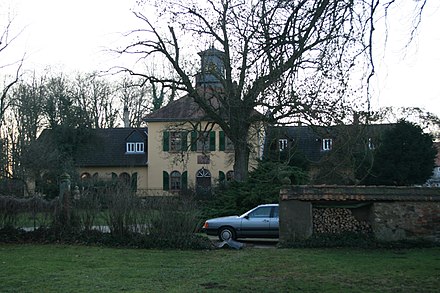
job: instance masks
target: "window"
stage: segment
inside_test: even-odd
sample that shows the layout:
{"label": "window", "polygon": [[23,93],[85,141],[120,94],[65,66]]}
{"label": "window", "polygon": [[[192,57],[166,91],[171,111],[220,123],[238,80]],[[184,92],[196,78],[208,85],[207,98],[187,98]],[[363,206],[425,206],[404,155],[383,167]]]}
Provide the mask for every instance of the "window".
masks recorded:
{"label": "window", "polygon": [[279,139],[278,143],[279,149],[279,151],[283,151],[283,150],[287,149],[288,144],[288,140],[286,139]]}
{"label": "window", "polygon": [[170,175],[167,171],[163,171],[163,190],[167,190],[176,191],[185,190],[188,188],[187,181],[188,181],[187,177],[187,170],[182,173],[181,173],[177,171],[173,171]]}
{"label": "window", "polygon": [[181,151],[182,149],[182,133],[180,132],[170,132],[170,151]]}
{"label": "window", "polygon": [[209,132],[200,132],[198,133],[197,144],[197,151],[200,152],[205,152],[209,151]]}
{"label": "window", "polygon": [[163,151],[168,152],[178,152],[184,150],[186,150],[187,144],[187,132],[183,131],[164,131],[163,134]]}
{"label": "window", "polygon": [[275,218],[279,218],[279,208],[277,205],[275,208],[274,206],[273,213],[272,217]]}
{"label": "window", "polygon": [[81,177],[80,175],[81,180],[89,180],[91,179],[91,175],[89,173],[85,172],[81,174]]}
{"label": "window", "polygon": [[324,151],[328,151],[332,149],[332,139],[326,138],[327,139],[322,139],[322,150]]}
{"label": "window", "polygon": [[373,142],[372,138],[368,138],[368,147],[370,150],[374,150],[375,148],[375,146]]}
{"label": "window", "polygon": [[124,184],[128,186],[129,186],[130,182],[130,175],[128,173],[124,172],[119,175],[119,181]]}
{"label": "window", "polygon": [[219,134],[219,150],[222,151],[234,151],[234,145],[231,139],[225,135],[224,131],[220,131]]}
{"label": "window", "polygon": [[234,144],[233,144],[231,139],[227,136],[225,136],[225,151],[233,151],[234,149]]}
{"label": "window", "polygon": [[260,207],[251,212],[249,215],[250,218],[269,218],[270,216],[272,207]]}
{"label": "window", "polygon": [[216,132],[214,131],[205,131],[197,132],[199,131],[194,131],[192,132],[191,133],[191,151],[203,152],[204,153],[217,150],[216,149]]}
{"label": "window", "polygon": [[181,190],[181,176],[180,172],[176,171],[172,171],[170,175],[170,190],[175,191]]}
{"label": "window", "polygon": [[226,180],[229,182],[233,180],[234,178],[234,171],[228,171],[226,174]]}
{"label": "window", "polygon": [[143,153],[144,151],[144,143],[142,142],[127,142],[126,147],[126,152],[129,153]]}

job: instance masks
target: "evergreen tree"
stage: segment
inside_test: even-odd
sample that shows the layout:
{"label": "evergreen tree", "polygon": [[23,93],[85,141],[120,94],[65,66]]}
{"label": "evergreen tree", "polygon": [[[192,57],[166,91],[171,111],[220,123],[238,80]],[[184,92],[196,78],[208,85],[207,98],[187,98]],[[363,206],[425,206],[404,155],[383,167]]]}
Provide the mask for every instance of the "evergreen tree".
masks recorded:
{"label": "evergreen tree", "polygon": [[381,144],[377,148],[374,158],[374,163],[371,172],[366,181],[367,184],[374,185],[406,185],[423,184],[432,174],[435,162],[435,157],[437,152],[433,142],[433,135],[424,133],[420,126],[414,124],[401,119],[395,126],[384,133]]}

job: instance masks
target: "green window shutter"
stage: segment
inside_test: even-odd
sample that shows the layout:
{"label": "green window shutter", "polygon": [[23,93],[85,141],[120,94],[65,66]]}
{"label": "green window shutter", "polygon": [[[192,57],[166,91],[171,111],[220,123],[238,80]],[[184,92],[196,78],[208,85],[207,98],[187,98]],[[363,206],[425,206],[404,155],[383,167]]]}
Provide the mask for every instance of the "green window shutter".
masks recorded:
{"label": "green window shutter", "polygon": [[220,131],[219,134],[219,150],[221,151],[225,151],[225,135],[224,131]]}
{"label": "green window shutter", "polygon": [[136,192],[137,190],[138,185],[137,184],[138,177],[138,173],[136,172],[132,174],[131,179],[131,188],[133,192]]}
{"label": "green window shutter", "polygon": [[219,182],[221,183],[225,181],[226,177],[224,172],[220,171],[219,172]]}
{"label": "green window shutter", "polygon": [[186,151],[188,150],[188,146],[187,141],[188,132],[184,131],[186,132],[181,132],[181,149],[182,151]]}
{"label": "green window shutter", "polygon": [[163,151],[169,151],[169,133],[168,131],[164,131],[163,134]]}
{"label": "green window shutter", "polygon": [[197,149],[197,133],[198,135],[197,131],[192,131],[191,134],[191,151],[196,151]]}
{"label": "green window shutter", "polygon": [[163,190],[169,190],[170,181],[169,178],[169,174],[165,171],[163,171]]}
{"label": "green window shutter", "polygon": [[210,133],[209,144],[209,150],[211,151],[215,151],[216,149],[216,140],[215,142],[216,137],[214,136],[216,136],[216,132],[215,131],[211,131]]}
{"label": "green window shutter", "polygon": [[188,172],[186,171],[182,173],[181,178],[182,190],[186,190],[188,187]]}

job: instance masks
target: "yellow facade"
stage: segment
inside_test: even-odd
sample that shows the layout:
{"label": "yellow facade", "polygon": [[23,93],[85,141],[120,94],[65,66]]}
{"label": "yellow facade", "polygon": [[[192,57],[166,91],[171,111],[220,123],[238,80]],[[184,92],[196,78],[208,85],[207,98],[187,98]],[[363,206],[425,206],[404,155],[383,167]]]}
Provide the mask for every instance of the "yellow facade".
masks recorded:
{"label": "yellow facade", "polygon": [[119,178],[125,173],[131,177],[136,176],[137,184],[137,194],[141,195],[147,193],[148,181],[148,173],[147,166],[142,167],[138,166],[136,167],[81,167],[79,170],[80,175],[83,176],[86,174],[88,174],[93,178],[98,180],[107,181],[113,180],[115,175]]}
{"label": "yellow facade", "polygon": [[[138,196],[173,194],[178,194],[186,190],[194,191],[202,185],[210,190],[221,181],[227,181],[233,176],[234,154],[233,146],[227,144],[223,135],[223,149],[221,145],[221,130],[218,125],[205,122],[197,122],[197,129],[208,130],[215,145],[208,149],[199,149],[191,147],[192,141],[191,132],[194,132],[194,123],[188,122],[180,122],[174,123],[161,121],[163,122],[149,122],[148,133],[145,150],[148,162],[143,166],[108,166],[98,167],[88,166],[79,168],[79,172],[82,179],[90,179],[102,181],[110,181],[116,178],[126,181],[132,185],[135,178],[136,192]],[[260,158],[263,135],[255,130],[251,130],[250,138],[251,152],[249,162],[249,169],[256,167],[258,158]],[[166,132],[176,132],[185,133],[185,138],[181,137],[185,144],[179,151],[164,150],[164,136]],[[180,181],[177,186],[173,186],[172,174],[180,174]],[[165,173],[169,177],[164,177]],[[182,178],[185,173],[185,179]]]}
{"label": "yellow facade", "polygon": [[[153,193],[162,193],[164,184],[164,171],[169,174],[176,171],[182,174],[187,171],[187,188],[195,190],[202,174],[210,174],[210,182],[211,186],[215,186],[222,178],[222,173],[225,177],[223,179],[227,180],[228,172],[233,172],[234,157],[234,153],[233,149],[227,150],[220,150],[220,135],[221,129],[216,125],[210,126],[203,122],[197,127],[200,129],[209,129],[209,131],[215,133],[215,150],[207,150],[203,151],[191,150],[191,132],[194,128],[194,124],[190,123],[150,122],[148,126],[148,167],[147,178],[148,190]],[[186,131],[186,148],[180,151],[164,150],[164,133],[168,131]],[[256,150],[251,153],[250,162],[250,168],[255,167],[260,154],[259,145],[262,145],[257,135],[251,135]],[[205,184],[208,179],[205,178]],[[170,188],[171,193],[173,188]]]}

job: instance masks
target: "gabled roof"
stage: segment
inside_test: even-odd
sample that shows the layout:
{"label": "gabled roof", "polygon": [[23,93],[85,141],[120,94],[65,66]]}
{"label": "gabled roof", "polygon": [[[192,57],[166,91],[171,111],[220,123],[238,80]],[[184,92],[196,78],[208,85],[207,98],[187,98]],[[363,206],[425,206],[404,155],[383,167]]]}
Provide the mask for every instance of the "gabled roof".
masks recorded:
{"label": "gabled roof", "polygon": [[369,138],[377,139],[386,130],[392,127],[394,124],[370,124],[366,125],[357,124],[353,125],[318,126],[273,126],[268,128],[265,146],[265,156],[269,156],[269,152],[278,146],[278,140],[283,138],[288,139],[290,146],[301,152],[308,161],[313,162],[319,162],[325,152],[323,152],[321,147],[322,139],[333,139],[336,141],[339,139],[346,139],[348,135],[354,135],[362,139],[366,140]]}
{"label": "gabled roof", "polygon": [[[126,154],[126,142],[141,142],[145,143],[144,149],[147,150],[147,138],[148,132],[147,128],[110,128],[108,129],[88,129],[87,141],[82,143],[81,150],[74,154],[74,162],[77,167],[113,167],[146,166],[148,162],[147,153],[138,153]],[[54,143],[52,136],[54,134],[52,129],[45,129],[38,139],[43,143]]]}
{"label": "gabled roof", "polygon": [[[144,119],[145,122],[174,122],[197,121],[212,121],[212,118],[208,117],[207,113],[196,103],[193,97],[189,95],[185,95],[177,100],[171,102],[167,105],[148,115]],[[225,108],[221,107],[221,103],[212,89],[199,89],[202,95],[204,95],[209,104],[223,119],[227,120],[229,113],[226,113]],[[254,109],[251,116],[260,120],[263,120],[263,115]]]}
{"label": "gabled roof", "polygon": [[173,101],[167,105],[148,115],[143,120],[147,122],[174,121],[202,120],[207,119],[207,116],[205,112],[194,100],[191,96],[186,95],[181,98],[177,100]]}

